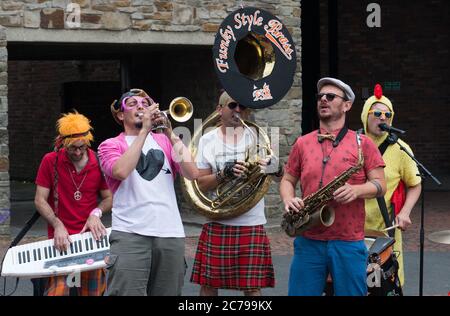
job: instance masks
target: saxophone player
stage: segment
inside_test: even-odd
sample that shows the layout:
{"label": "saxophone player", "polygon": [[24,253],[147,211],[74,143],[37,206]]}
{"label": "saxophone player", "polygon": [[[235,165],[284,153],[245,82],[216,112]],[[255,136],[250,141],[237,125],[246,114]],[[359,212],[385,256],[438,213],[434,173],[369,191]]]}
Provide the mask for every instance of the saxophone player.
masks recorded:
{"label": "saxophone player", "polygon": [[[332,276],[335,295],[356,296],[367,295],[366,271],[368,254],[364,241],[364,222],[365,218],[364,199],[383,196],[386,190],[384,175],[384,162],[375,144],[368,138],[361,135],[361,147],[364,159],[364,165],[360,170],[352,175],[348,181],[333,192],[334,199],[329,204],[335,211],[335,221],[329,228],[322,225],[311,228],[294,239],[294,254],[290,269],[288,295],[323,295],[328,273]],[[329,183],[339,175],[358,163],[358,146],[356,132],[345,127],[346,113],[351,109],[355,96],[350,86],[338,79],[326,77],[318,80],[317,108],[320,124],[319,129],[297,139],[290,153],[283,178],[280,183],[280,193],[286,212],[299,212],[304,206],[303,200],[295,195],[296,184],[300,181],[301,193],[306,197]]]}

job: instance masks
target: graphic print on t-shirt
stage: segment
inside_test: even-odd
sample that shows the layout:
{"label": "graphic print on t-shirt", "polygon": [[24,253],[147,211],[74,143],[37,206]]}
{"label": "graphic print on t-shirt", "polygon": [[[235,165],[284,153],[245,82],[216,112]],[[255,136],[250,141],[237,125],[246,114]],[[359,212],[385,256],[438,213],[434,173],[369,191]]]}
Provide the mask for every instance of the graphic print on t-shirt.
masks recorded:
{"label": "graphic print on t-shirt", "polygon": [[155,149],[150,149],[145,156],[142,152],[140,158],[136,166],[136,170],[142,178],[148,181],[153,180],[159,173],[163,169],[166,174],[171,174],[170,170],[168,168],[164,169],[162,168],[164,164],[164,154],[161,150]]}

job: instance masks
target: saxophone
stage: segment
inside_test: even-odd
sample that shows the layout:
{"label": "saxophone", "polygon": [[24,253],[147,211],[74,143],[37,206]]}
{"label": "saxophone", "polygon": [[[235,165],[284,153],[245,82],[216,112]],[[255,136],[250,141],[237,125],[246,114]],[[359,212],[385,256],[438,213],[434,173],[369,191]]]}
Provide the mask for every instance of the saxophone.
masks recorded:
{"label": "saxophone", "polygon": [[305,206],[298,212],[288,212],[283,215],[281,226],[288,236],[294,237],[315,226],[321,224],[327,227],[331,226],[334,222],[335,216],[334,210],[326,205],[334,198],[333,194],[337,189],[345,184],[353,174],[359,171],[363,167],[364,161],[361,145],[360,135],[357,132],[358,156],[358,161],[357,165],[351,167],[345,171],[325,186],[314,193],[309,195],[303,200]]}

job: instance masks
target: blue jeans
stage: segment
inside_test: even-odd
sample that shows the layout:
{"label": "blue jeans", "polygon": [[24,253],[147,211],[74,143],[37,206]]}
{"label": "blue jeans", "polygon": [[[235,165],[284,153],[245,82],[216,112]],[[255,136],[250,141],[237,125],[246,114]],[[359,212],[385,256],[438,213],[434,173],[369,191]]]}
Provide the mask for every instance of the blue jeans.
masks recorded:
{"label": "blue jeans", "polygon": [[338,296],[363,296],[367,295],[367,275],[366,271],[368,254],[364,241],[342,241],[338,240],[324,241],[313,240],[302,237],[297,237],[294,241],[294,254],[290,270],[288,295],[293,296],[319,296],[323,294],[328,273],[331,273],[334,289],[334,294]]}

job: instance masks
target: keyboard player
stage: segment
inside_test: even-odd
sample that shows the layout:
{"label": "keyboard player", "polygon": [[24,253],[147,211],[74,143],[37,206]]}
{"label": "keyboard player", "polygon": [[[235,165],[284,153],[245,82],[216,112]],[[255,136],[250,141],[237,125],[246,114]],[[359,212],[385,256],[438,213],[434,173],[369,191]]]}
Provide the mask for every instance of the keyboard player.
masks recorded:
{"label": "keyboard player", "polygon": [[[108,188],[99,166],[96,154],[90,147],[93,140],[92,128],[89,119],[75,110],[73,113],[62,114],[56,125],[58,133],[55,142],[55,150],[45,155],[42,160],[36,178],[35,206],[48,223],[48,237],[54,239],[55,248],[60,251],[65,251],[70,247],[71,241],[69,235],[91,231],[96,241],[106,234],[106,230],[101,221],[102,213],[111,209],[112,201],[112,195]],[[106,289],[105,271],[103,269],[81,272],[80,287],[69,287],[73,282],[67,282],[67,276],[55,276],[48,278],[45,282],[44,295],[53,296],[79,295],[84,296],[102,296]]]}

